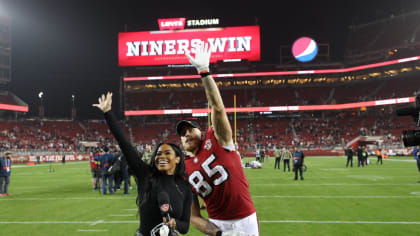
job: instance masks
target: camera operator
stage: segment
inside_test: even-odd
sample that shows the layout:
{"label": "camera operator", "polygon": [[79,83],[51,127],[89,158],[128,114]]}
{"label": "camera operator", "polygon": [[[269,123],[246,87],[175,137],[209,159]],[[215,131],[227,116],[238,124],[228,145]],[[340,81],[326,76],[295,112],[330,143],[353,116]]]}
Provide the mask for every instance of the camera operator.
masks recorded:
{"label": "camera operator", "polygon": [[419,172],[420,172],[420,157],[419,159],[420,151],[420,146],[415,146],[412,151],[412,152],[414,156],[414,158],[416,161]]}
{"label": "camera operator", "polygon": [[[402,134],[402,136],[403,142],[405,147],[414,146],[412,152],[416,161],[419,172],[420,172],[420,157],[419,159],[420,151],[420,129],[415,129],[417,130],[404,130]],[[396,112],[398,116],[411,116],[418,127],[420,127],[419,114],[420,116],[420,94],[416,94],[414,106],[404,107],[397,109]]]}

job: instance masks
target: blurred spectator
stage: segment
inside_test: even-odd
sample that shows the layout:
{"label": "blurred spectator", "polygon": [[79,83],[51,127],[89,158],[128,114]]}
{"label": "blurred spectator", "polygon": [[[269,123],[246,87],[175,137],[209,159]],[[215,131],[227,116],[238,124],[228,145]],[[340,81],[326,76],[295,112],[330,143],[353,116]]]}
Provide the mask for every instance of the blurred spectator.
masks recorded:
{"label": "blurred spectator", "polygon": [[12,194],[8,192],[8,187],[10,182],[11,168],[12,165],[11,154],[10,152],[6,152],[4,157],[1,157],[0,160],[0,196],[9,196]]}
{"label": "blurred spectator", "polygon": [[305,156],[303,152],[301,151],[299,146],[297,146],[295,147],[295,151],[293,154],[293,169],[295,173],[295,177],[294,180],[298,180],[298,176],[300,173],[300,180],[304,180],[303,175],[303,170],[304,158]]}

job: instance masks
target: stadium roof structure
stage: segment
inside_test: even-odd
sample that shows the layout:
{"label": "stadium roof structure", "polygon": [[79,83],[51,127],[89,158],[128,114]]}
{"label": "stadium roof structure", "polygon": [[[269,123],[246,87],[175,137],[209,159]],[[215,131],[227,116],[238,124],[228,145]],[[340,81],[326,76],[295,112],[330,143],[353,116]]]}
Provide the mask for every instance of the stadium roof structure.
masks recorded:
{"label": "stadium roof structure", "polygon": [[0,91],[0,110],[13,111],[24,112],[28,112],[29,110],[28,105],[18,97],[16,95],[9,91]]}

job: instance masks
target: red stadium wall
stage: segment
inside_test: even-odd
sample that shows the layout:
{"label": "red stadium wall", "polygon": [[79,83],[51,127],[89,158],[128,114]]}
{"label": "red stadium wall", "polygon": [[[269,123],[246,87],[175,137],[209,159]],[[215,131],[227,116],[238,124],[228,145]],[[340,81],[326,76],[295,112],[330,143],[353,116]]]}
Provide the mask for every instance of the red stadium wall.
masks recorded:
{"label": "red stadium wall", "polygon": [[[15,163],[20,163],[37,162],[37,158],[36,160],[37,155],[18,155],[16,156],[12,156],[12,162]],[[62,156],[64,155],[39,155],[41,164],[42,163],[49,162],[61,162],[62,160]],[[89,154],[76,154],[74,155],[65,155],[66,159],[66,161],[85,161],[89,160]]]}

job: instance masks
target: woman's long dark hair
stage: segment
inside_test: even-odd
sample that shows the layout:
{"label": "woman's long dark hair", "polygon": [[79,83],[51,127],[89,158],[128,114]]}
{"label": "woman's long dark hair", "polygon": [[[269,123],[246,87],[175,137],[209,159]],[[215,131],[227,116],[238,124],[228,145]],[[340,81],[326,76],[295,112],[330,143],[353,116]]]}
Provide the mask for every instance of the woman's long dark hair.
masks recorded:
{"label": "woman's long dark hair", "polygon": [[156,189],[158,192],[159,182],[159,175],[166,175],[158,171],[155,164],[155,159],[158,151],[161,146],[165,144],[170,145],[175,153],[175,157],[180,157],[180,162],[176,166],[175,173],[174,171],[175,182],[180,184],[185,183],[186,175],[184,157],[182,150],[176,145],[171,143],[159,143],[154,151],[152,155],[150,164],[151,168],[151,174],[148,179],[144,187],[144,191],[143,196],[140,200],[139,195],[137,198],[137,205],[142,206],[150,197],[152,190]]}

